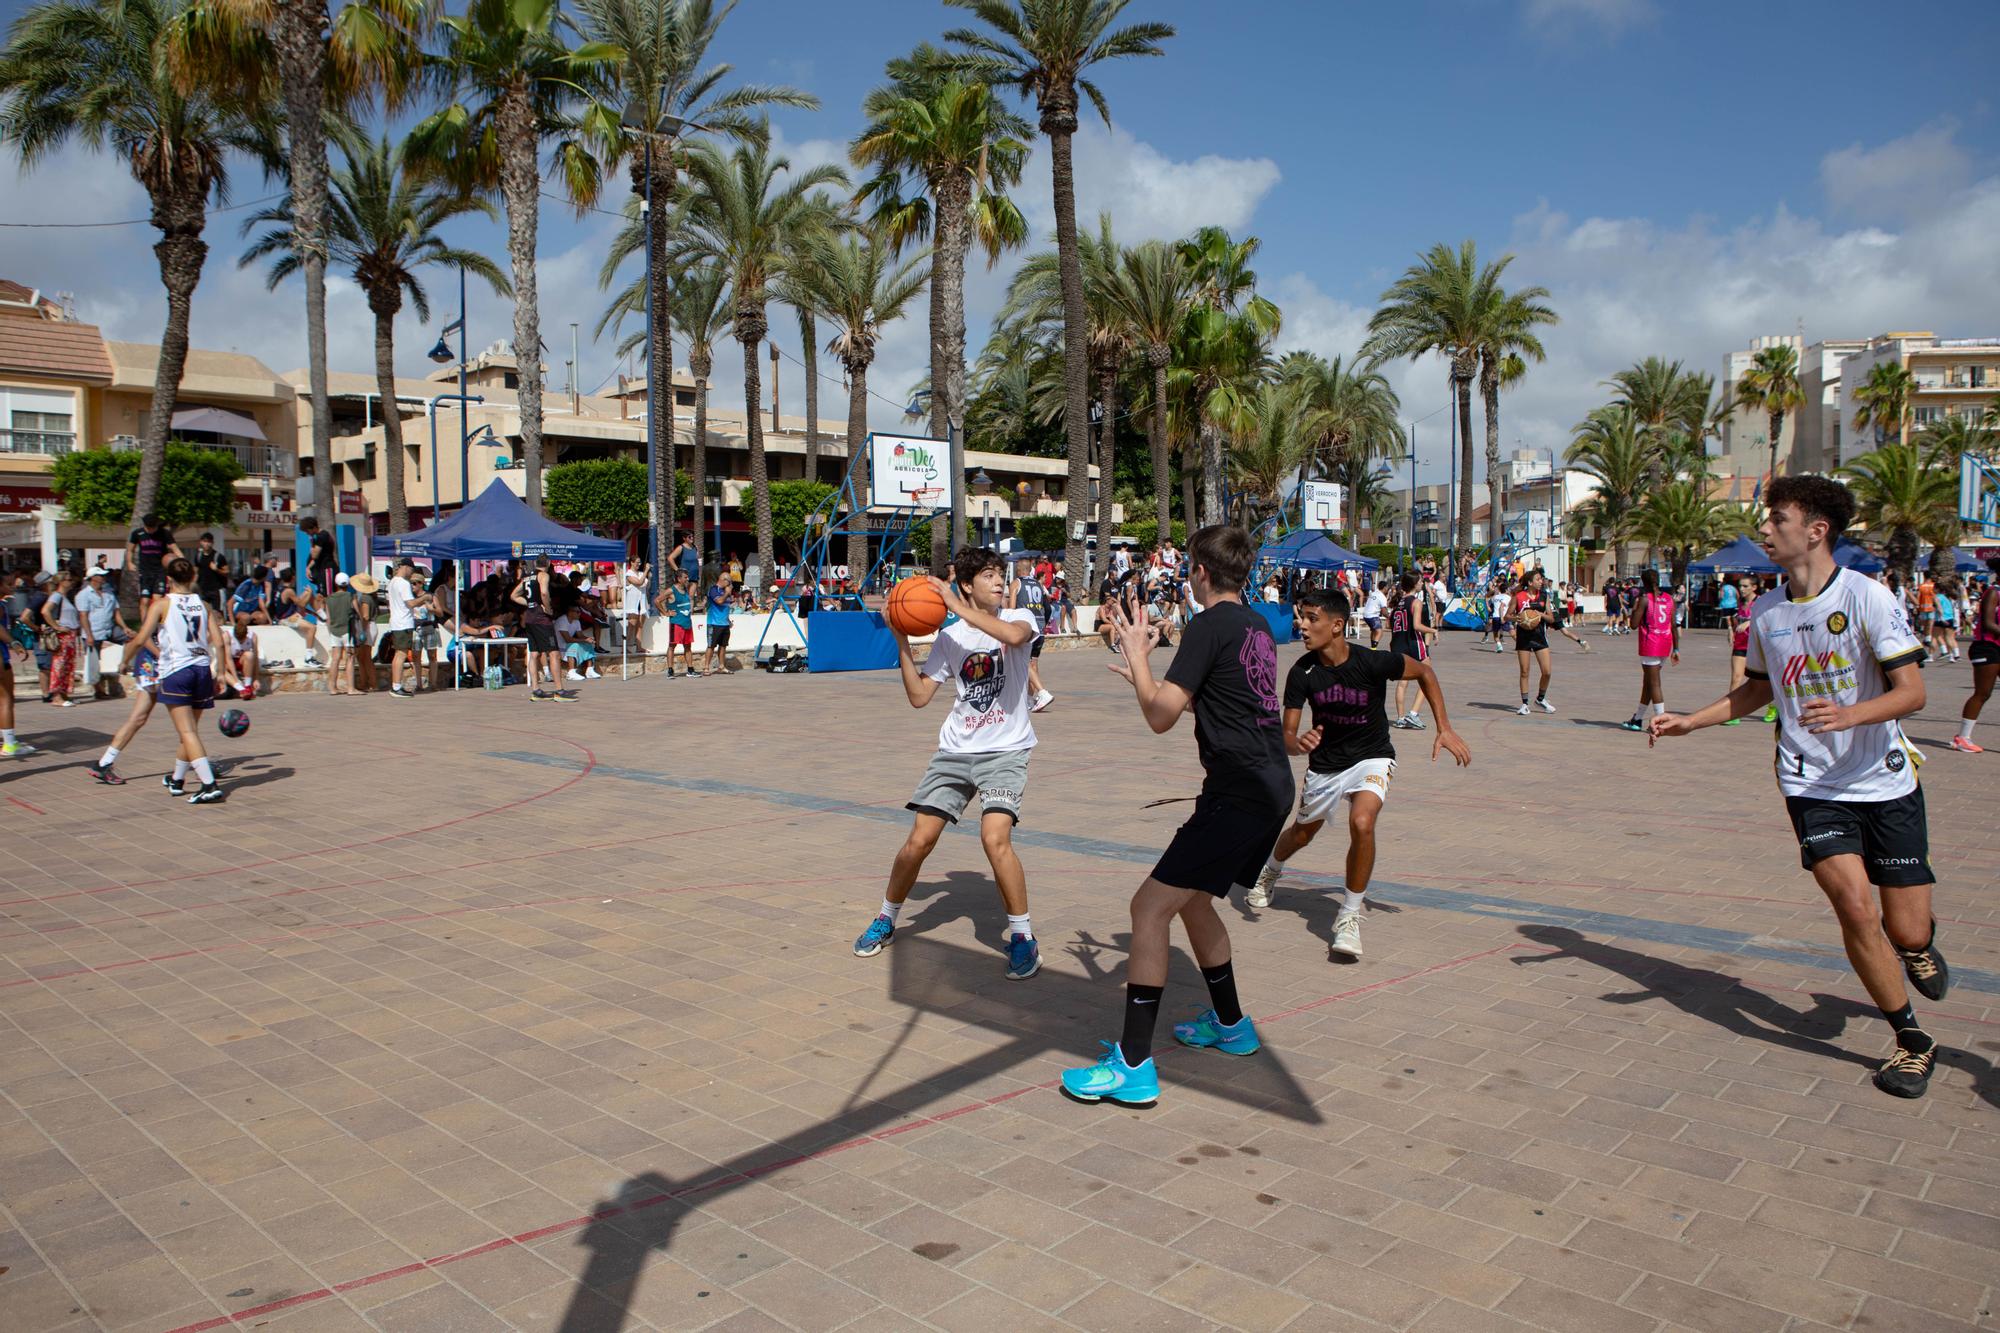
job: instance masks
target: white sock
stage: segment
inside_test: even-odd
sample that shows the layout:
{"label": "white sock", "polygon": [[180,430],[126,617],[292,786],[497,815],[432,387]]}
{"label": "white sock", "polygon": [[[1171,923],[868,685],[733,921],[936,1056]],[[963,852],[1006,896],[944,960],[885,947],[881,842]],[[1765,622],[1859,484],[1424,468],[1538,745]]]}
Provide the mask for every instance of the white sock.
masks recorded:
{"label": "white sock", "polygon": [[11,744],[16,743],[16,734],[14,729],[10,728],[0,729],[0,743]]}
{"label": "white sock", "polygon": [[1666,711],[1665,702],[1657,702],[1652,705],[1652,709],[1655,715],[1664,715]]}
{"label": "white sock", "polygon": [[205,756],[193,761],[193,769],[203,786],[214,786],[215,779],[210,760]]}
{"label": "white sock", "polygon": [[1279,857],[1274,850],[1268,859],[1266,865],[1266,869],[1281,869],[1285,863],[1283,858]]}
{"label": "white sock", "polygon": [[1007,914],[1007,933],[1010,938],[1017,934],[1033,940],[1034,936],[1029,914],[1024,913],[1019,915]]}
{"label": "white sock", "polygon": [[173,780],[177,785],[183,782],[191,766],[187,760],[176,759],[173,776]]}
{"label": "white sock", "polygon": [[1957,735],[1964,739],[1970,740],[1977,719],[1966,719],[1962,718]]}
{"label": "white sock", "polygon": [[1346,912],[1360,912],[1363,908],[1365,900],[1365,891],[1359,892],[1344,890],[1341,911]]}
{"label": "white sock", "polygon": [[109,767],[114,763],[120,752],[117,746],[110,746],[105,750],[100,762],[100,766]]}
{"label": "white sock", "polygon": [[896,922],[903,904],[891,902],[885,899],[878,915],[888,918],[892,925]]}

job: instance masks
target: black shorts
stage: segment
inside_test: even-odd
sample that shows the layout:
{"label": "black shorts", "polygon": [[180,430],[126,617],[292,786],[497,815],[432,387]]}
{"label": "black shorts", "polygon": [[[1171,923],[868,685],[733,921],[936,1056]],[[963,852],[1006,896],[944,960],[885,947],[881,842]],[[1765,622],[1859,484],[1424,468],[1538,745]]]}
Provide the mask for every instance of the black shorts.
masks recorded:
{"label": "black shorts", "polygon": [[162,596],[167,595],[167,581],[163,569],[150,571],[141,569],[138,574],[139,595],[143,597]]}
{"label": "black shorts", "polygon": [[1973,639],[1969,646],[1969,661],[1975,665],[1989,665],[2000,664],[2000,645],[1984,639]]}
{"label": "black shorts", "polygon": [[1747,658],[1747,648],[1732,647],[1730,655],[1734,658]]}
{"label": "black shorts", "polygon": [[1886,801],[1852,802],[1797,796],[1786,797],[1787,809],[1800,844],[1801,864],[1808,871],[1819,861],[1835,855],[1849,854],[1862,856],[1870,881],[1881,888],[1932,884],[1936,881],[1928,862],[1927,820],[1922,788],[1906,795]]}
{"label": "black shorts", "polygon": [[560,651],[560,645],[552,623],[524,622],[524,634],[528,641],[528,651],[535,653],[554,653]]}
{"label": "black shorts", "polygon": [[1201,891],[1225,899],[1233,886],[1252,886],[1273,849],[1291,811],[1293,787],[1287,771],[1282,802],[1276,799],[1278,793],[1260,794],[1252,784],[1244,795],[1205,793],[1196,798],[1192,815],[1179,829],[1152,871],[1152,878],[1171,887]]}
{"label": "black shorts", "polygon": [[1532,630],[1521,629],[1517,628],[1515,632],[1515,651],[1526,652],[1546,651],[1549,647],[1545,629],[1539,626]]}
{"label": "black shorts", "polygon": [[729,645],[732,625],[726,624],[711,624],[707,627],[707,644],[709,648],[726,651]]}
{"label": "black shorts", "polygon": [[1031,660],[1039,657],[1042,653],[1044,642],[1044,632],[1038,627],[1037,635],[1032,644],[1030,656]]}

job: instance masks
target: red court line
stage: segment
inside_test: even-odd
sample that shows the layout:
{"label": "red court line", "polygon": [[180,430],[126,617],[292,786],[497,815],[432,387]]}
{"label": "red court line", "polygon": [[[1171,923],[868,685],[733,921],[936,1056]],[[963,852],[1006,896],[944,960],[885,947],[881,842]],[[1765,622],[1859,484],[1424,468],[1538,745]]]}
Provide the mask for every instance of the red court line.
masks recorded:
{"label": "red court line", "polygon": [[[429,1269],[435,1269],[510,1247],[521,1246],[552,1235],[585,1227],[597,1221],[644,1212],[676,1200],[732,1185],[746,1183],[799,1164],[817,1160],[991,1108],[1029,1094],[1054,1088],[1060,1080],[1047,1080],[931,1115],[919,1117],[806,1153],[752,1167],[712,1180],[702,1181],[581,1216],[564,1219],[457,1252],[416,1261],[229,1314],[180,1326],[166,1333],[203,1333]],[[1302,1005],[1262,1021],[1273,1022],[1329,1004],[1510,951],[1534,947],[1512,943],[1451,960]]]}
{"label": "red court line", "polygon": [[28,810],[37,815],[45,815],[47,811],[10,795],[6,799],[12,804]]}
{"label": "red court line", "polygon": [[545,740],[553,740],[579,750],[585,757],[584,767],[570,778],[546,790],[482,810],[475,811],[430,825],[339,847],[320,847],[279,857],[274,857],[179,875],[48,895],[0,901],[0,907],[27,905],[75,896],[86,896],[189,881],[290,863],[307,858],[360,849],[440,830],[519,807],[557,794],[582,780],[597,766],[597,758],[589,747],[565,738],[508,727],[491,726],[492,730],[508,731]]}

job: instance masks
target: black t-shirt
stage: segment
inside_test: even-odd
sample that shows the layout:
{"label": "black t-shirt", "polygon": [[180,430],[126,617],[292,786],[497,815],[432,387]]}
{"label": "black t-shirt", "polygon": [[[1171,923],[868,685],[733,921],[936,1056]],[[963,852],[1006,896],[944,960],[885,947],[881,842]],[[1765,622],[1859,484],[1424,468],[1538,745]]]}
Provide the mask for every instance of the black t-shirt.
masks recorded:
{"label": "black t-shirt", "polygon": [[331,533],[322,530],[312,536],[310,543],[309,568],[317,570],[336,565],[337,559],[334,539]]}
{"label": "black t-shirt", "polygon": [[1206,773],[1204,791],[1262,799],[1282,794],[1288,804],[1293,784],[1284,748],[1279,703],[1276,648],[1264,616],[1238,601],[1219,601],[1191,619],[1164,679],[1186,690],[1192,698],[1199,754]]}
{"label": "black t-shirt", "polygon": [[1323,733],[1319,744],[1311,753],[1308,766],[1312,772],[1338,773],[1365,759],[1395,757],[1385,705],[1386,683],[1404,678],[1405,655],[1350,645],[1347,660],[1333,667],[1311,651],[1294,663],[1286,679],[1284,709],[1310,709],[1310,721],[1302,730],[1318,727]]}
{"label": "black t-shirt", "polygon": [[197,572],[197,586],[206,593],[218,590],[226,584],[226,577],[223,552],[217,550],[203,550],[198,547],[191,558]]}
{"label": "black t-shirt", "polygon": [[158,573],[162,571],[164,558],[174,540],[172,530],[163,526],[157,530],[149,531],[142,527],[133,529],[129,543],[136,548],[138,569],[143,573]]}

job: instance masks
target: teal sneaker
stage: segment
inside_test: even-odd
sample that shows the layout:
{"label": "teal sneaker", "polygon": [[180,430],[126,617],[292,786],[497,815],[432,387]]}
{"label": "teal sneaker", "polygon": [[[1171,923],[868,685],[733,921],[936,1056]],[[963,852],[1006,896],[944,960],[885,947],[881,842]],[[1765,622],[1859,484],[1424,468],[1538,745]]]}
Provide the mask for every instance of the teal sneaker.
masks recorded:
{"label": "teal sneaker", "polygon": [[1103,1041],[1105,1056],[1097,1064],[1064,1072],[1061,1078],[1062,1091],[1074,1100],[1092,1103],[1109,1100],[1119,1104],[1143,1109],[1154,1106],[1158,1100],[1159,1088],[1155,1064],[1151,1057],[1135,1068],[1127,1066],[1117,1042]]}
{"label": "teal sneaker", "polygon": [[876,955],[892,940],[895,928],[894,924],[887,915],[878,915],[855,942],[853,950],[856,957],[870,957]]}
{"label": "teal sneaker", "polygon": [[1262,1047],[1252,1019],[1246,1015],[1233,1025],[1220,1025],[1214,1010],[1209,1009],[1190,1022],[1177,1024],[1173,1028],[1174,1035],[1182,1044],[1193,1047],[1212,1047],[1229,1054],[1243,1056],[1254,1054]]}

